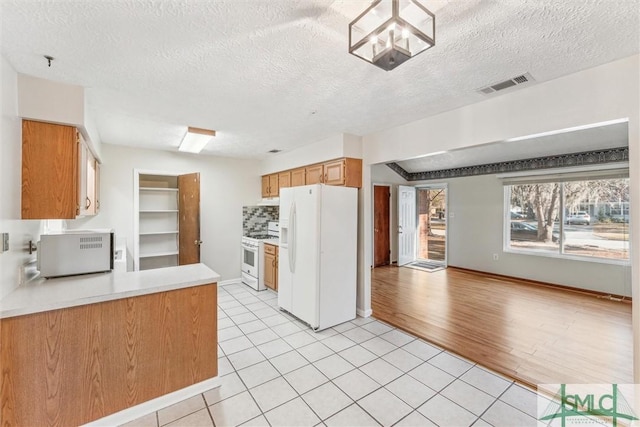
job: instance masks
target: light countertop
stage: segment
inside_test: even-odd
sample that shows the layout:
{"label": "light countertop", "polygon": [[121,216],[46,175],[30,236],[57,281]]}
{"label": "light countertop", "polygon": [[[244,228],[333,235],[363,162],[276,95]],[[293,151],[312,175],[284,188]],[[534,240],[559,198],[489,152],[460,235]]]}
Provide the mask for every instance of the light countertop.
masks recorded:
{"label": "light countertop", "polygon": [[215,272],[202,263],[196,264],[132,272],[120,272],[100,273],[51,279],[38,279],[17,288],[0,301],[0,319],[22,315],[107,301],[155,293],[214,283],[221,277]]}
{"label": "light countertop", "polygon": [[279,239],[277,238],[273,238],[275,239],[263,239],[262,242],[266,244],[269,244],[275,246],[279,246]]}

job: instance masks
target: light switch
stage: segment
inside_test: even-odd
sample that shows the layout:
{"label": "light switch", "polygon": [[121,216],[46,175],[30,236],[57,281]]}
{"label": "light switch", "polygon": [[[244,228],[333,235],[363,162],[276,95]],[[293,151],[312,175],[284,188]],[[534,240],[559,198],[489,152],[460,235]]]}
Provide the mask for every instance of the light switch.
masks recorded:
{"label": "light switch", "polygon": [[4,252],[9,250],[9,233],[1,233],[2,241],[1,248],[0,252]]}

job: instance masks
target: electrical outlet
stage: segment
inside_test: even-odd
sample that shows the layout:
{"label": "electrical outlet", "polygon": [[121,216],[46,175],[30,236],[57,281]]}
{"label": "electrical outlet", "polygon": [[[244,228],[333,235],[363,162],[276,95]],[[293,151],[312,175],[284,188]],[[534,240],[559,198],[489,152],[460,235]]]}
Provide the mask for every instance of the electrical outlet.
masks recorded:
{"label": "electrical outlet", "polygon": [[499,255],[496,253],[493,254],[493,259],[494,261],[498,261],[499,259]]}
{"label": "electrical outlet", "polygon": [[1,233],[1,237],[0,252],[4,252],[9,250],[9,233]]}

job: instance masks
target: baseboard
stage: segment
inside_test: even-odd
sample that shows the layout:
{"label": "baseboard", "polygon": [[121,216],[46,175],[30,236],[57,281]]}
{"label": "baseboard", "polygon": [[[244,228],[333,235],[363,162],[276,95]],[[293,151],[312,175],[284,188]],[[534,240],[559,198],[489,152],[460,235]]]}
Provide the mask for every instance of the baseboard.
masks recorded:
{"label": "baseboard", "polygon": [[372,315],[372,309],[364,310],[357,308],[356,310],[356,314],[361,317],[368,317]]}
{"label": "baseboard", "polygon": [[231,279],[218,282],[218,286],[224,286],[232,284],[237,284],[241,283],[241,278],[239,277],[237,278]]}
{"label": "baseboard", "polygon": [[137,419],[166,407],[202,393],[213,388],[220,386],[219,377],[215,377],[176,391],[123,410],[83,425],[87,427],[121,425]]}

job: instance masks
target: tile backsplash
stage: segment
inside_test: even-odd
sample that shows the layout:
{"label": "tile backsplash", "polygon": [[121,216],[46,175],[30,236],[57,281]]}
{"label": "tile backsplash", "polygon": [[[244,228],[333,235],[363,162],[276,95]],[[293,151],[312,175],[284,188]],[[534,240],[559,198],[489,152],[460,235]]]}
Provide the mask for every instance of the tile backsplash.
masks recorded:
{"label": "tile backsplash", "polygon": [[267,234],[267,225],[268,221],[279,221],[279,206],[243,206],[243,236],[255,234]]}

